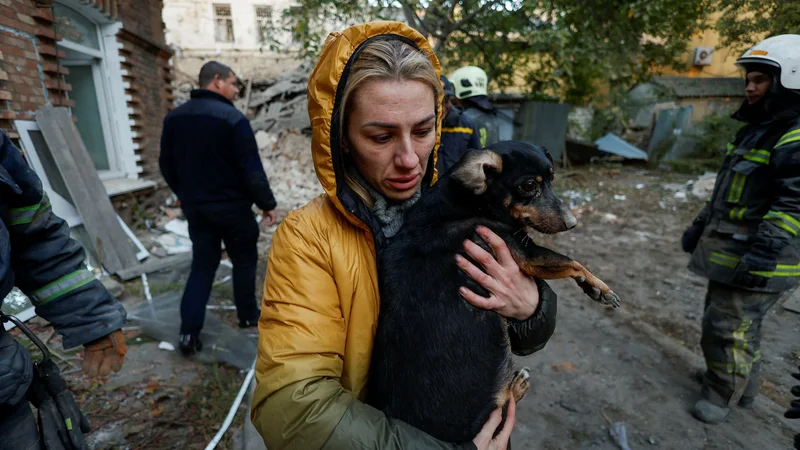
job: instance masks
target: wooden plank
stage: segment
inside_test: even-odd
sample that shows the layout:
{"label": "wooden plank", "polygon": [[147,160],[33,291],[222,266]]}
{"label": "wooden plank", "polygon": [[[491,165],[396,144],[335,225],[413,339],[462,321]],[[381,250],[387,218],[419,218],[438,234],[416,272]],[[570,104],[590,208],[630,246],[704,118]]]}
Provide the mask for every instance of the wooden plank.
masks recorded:
{"label": "wooden plank", "polygon": [[37,111],[36,119],[77,210],[83,219],[85,228],[92,239],[91,244],[101,264],[112,273],[137,264],[138,262],[124,231],[117,221],[116,214],[96,171],[93,163],[67,109],[60,107],[48,107]]}
{"label": "wooden plank", "polygon": [[133,266],[117,272],[115,273],[122,281],[128,281],[141,276],[143,274],[150,273],[177,266],[184,263],[191,261],[192,257],[192,252],[188,252],[170,256],[162,259],[152,259],[152,258],[144,263]]}

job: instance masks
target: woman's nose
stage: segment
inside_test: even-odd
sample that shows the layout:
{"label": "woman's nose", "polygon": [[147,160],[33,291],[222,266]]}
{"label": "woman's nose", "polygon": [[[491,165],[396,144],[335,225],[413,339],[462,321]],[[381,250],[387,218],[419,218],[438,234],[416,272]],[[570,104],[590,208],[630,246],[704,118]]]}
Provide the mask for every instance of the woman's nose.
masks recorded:
{"label": "woman's nose", "polygon": [[395,164],[401,168],[406,169],[412,169],[419,164],[419,158],[414,150],[414,148],[411,136],[406,136],[398,145],[395,156]]}

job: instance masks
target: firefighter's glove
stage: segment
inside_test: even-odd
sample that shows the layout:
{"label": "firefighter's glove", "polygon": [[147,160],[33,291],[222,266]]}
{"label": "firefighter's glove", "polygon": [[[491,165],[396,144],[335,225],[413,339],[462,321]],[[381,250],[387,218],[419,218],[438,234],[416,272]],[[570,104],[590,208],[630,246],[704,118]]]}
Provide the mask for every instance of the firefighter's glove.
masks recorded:
{"label": "firefighter's glove", "polygon": [[683,251],[688,253],[692,253],[697,246],[705,228],[704,223],[700,222],[696,222],[686,229],[682,236],[681,242]]}
{"label": "firefighter's glove", "polygon": [[[791,392],[794,396],[799,397],[791,402],[791,407],[784,413],[785,417],[791,419],[795,419],[800,418],[800,385],[792,386]],[[794,448],[800,450],[800,434],[796,434],[794,438]],[[798,367],[798,373],[793,373],[792,375],[795,379],[800,380],[800,367]]]}
{"label": "firefighter's glove", "polygon": [[773,272],[776,267],[776,261],[768,259],[748,253],[744,255],[734,269],[734,274],[732,282],[733,285],[744,288],[762,288],[766,286],[768,278],[756,274],[753,272]]}
{"label": "firefighter's glove", "polygon": [[127,349],[124,335],[121,330],[116,330],[108,335],[84,345],[82,371],[90,377],[103,377],[108,376],[111,371],[117,372],[121,369]]}
{"label": "firefighter's glove", "polygon": [[76,404],[71,392],[67,389],[66,384],[52,360],[47,360],[37,364],[33,380],[28,392],[28,398],[37,409],[39,430],[46,450],[88,450],[83,434],[91,430],[89,423]]}

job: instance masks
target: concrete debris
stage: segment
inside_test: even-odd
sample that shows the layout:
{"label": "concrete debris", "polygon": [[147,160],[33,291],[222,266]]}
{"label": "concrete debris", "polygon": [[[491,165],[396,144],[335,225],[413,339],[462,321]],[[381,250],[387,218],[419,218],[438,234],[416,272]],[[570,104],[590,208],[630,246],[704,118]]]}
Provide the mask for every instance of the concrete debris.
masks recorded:
{"label": "concrete debris", "polygon": [[716,174],[712,172],[706,172],[691,184],[691,194],[702,200],[710,198],[713,191],[716,179]]}
{"label": "concrete debris", "polygon": [[307,106],[307,84],[310,71],[305,66],[301,66],[296,69],[280,75],[277,79],[269,81],[254,81],[250,83],[252,92],[248,92],[245,97],[250,99],[246,109],[253,113],[251,123],[253,131],[277,131],[285,129],[294,129],[303,130],[310,129]]}
{"label": "concrete debris", "polygon": [[294,210],[304,205],[324,192],[317,179],[313,164],[311,150],[311,139],[297,131],[285,130],[278,133],[262,137],[266,142],[275,142],[260,149],[261,159],[280,210]]}
{"label": "concrete debris", "polygon": [[169,351],[175,351],[175,347],[174,345],[170,343],[165,341],[161,341],[158,346],[159,349]]}

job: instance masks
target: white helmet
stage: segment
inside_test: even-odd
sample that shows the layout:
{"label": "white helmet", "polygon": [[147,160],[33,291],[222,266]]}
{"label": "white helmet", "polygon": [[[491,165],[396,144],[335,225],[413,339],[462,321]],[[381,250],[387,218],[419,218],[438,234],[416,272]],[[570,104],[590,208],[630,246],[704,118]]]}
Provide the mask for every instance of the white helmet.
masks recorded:
{"label": "white helmet", "polygon": [[784,88],[794,90],[800,90],[800,35],[794,34],[786,34],[768,38],[757,44],[743,54],[736,62],[736,66],[743,66],[749,64],[764,64],[779,68],[781,73],[780,78],[780,83]]}
{"label": "white helmet", "polygon": [[488,77],[484,70],[475,66],[466,66],[454,71],[450,78],[455,90],[455,94],[458,99],[463,99],[481,95],[486,97],[487,93]]}

